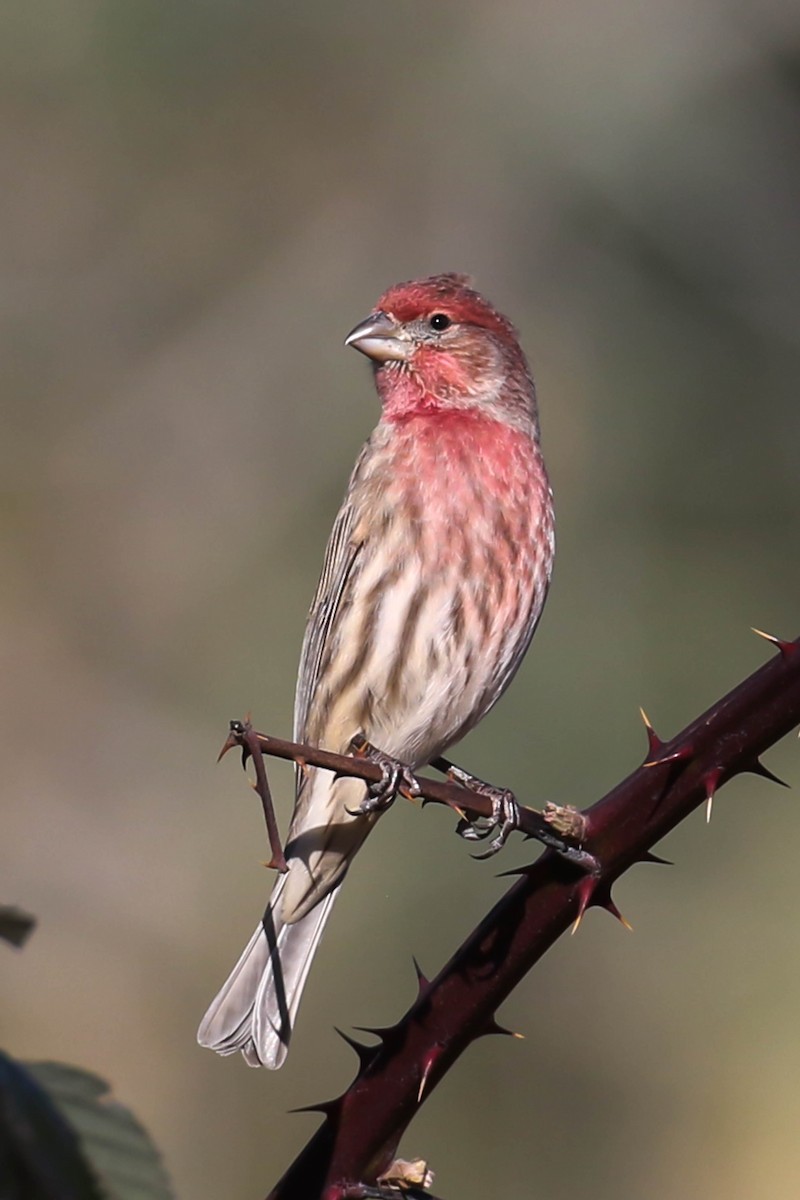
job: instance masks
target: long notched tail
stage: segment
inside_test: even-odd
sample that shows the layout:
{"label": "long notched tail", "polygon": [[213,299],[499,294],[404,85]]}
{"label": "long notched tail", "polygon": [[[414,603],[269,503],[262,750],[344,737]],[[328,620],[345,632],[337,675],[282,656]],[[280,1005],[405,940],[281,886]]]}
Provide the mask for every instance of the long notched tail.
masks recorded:
{"label": "long notched tail", "polygon": [[210,1006],[199,1027],[197,1036],[199,1044],[226,1056],[240,1050],[250,1066],[278,1069],[285,1060],[306,977],[339,889],[334,887],[307,915],[288,925],[280,917],[282,892],[288,876],[284,875],[277,881],[264,916],[224,985]]}

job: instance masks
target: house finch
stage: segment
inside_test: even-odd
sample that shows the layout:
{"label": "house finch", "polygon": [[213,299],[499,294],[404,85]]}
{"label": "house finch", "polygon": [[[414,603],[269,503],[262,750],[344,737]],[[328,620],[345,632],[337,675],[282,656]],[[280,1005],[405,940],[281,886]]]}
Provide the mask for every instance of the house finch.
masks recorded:
{"label": "house finch", "polygon": [[[344,754],[356,734],[413,770],[430,762],[469,731],[493,706],[512,679],[532,638],[547,592],[554,552],[552,497],[541,453],[534,383],[513,326],[459,275],[446,274],[391,287],[345,341],[371,359],[383,411],[378,425],[360,453],[330,537],[303,644],[295,704],[294,739]],[[288,872],[277,879],[265,915],[199,1028],[198,1041],[224,1055],[241,1049],[249,1065],[276,1068],[284,1062],[303,985],[336,896],[354,856],[380,814],[357,811],[366,794],[364,783],[319,769],[298,770],[295,803],[286,849]]]}

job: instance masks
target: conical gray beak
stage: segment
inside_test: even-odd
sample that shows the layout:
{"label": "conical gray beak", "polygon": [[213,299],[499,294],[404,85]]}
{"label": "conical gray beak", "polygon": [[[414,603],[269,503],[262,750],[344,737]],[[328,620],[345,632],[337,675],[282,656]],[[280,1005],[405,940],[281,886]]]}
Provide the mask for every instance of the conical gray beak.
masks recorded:
{"label": "conical gray beak", "polygon": [[404,361],[410,356],[412,345],[409,336],[405,329],[386,313],[378,310],[356,326],[345,339],[345,346],[351,346],[379,363],[390,361]]}

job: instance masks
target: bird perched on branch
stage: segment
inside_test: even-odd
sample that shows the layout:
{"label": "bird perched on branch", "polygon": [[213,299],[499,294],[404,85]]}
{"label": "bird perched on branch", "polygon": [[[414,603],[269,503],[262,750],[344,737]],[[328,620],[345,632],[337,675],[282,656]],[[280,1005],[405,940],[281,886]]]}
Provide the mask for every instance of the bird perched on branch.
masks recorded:
{"label": "bird perched on branch", "polygon": [[[303,644],[295,703],[294,739],[344,754],[357,734],[412,772],[433,760],[475,726],[506,690],[529,645],[545,601],[555,551],[552,497],[539,445],[539,427],[534,383],[514,327],[460,275],[445,274],[394,286],[382,295],[374,311],[350,333],[345,342],[371,359],[382,410],[380,421],[359,455],[330,537]],[[277,879],[264,917],[200,1025],[198,1041],[222,1054],[241,1050],[250,1065],[278,1068],[284,1061],[307,972],[345,875],[383,807],[368,800],[365,783],[315,768],[297,771],[296,799],[285,852],[289,870]]]}

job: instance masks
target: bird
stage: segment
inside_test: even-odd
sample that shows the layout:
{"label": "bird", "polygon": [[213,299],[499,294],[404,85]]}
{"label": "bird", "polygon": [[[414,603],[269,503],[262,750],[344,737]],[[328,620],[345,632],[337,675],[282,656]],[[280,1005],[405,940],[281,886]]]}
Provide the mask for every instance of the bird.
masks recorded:
{"label": "bird", "polygon": [[[329,538],[302,645],[294,711],[294,740],[344,754],[358,735],[412,773],[433,761],[479,723],[504,693],[526,653],[540,617],[550,581],[555,548],[553,497],[542,455],[534,380],[514,326],[461,274],[445,273],[391,286],[344,342],[370,359],[382,411],[377,425],[359,454]],[[309,967],[350,865],[385,806],[368,803],[365,783],[313,767],[297,767],[295,802],[285,850],[288,872],[278,876],[262,920],[198,1028],[198,1043],[225,1055],[240,1051],[249,1065],[276,1069],[284,1063]]]}

